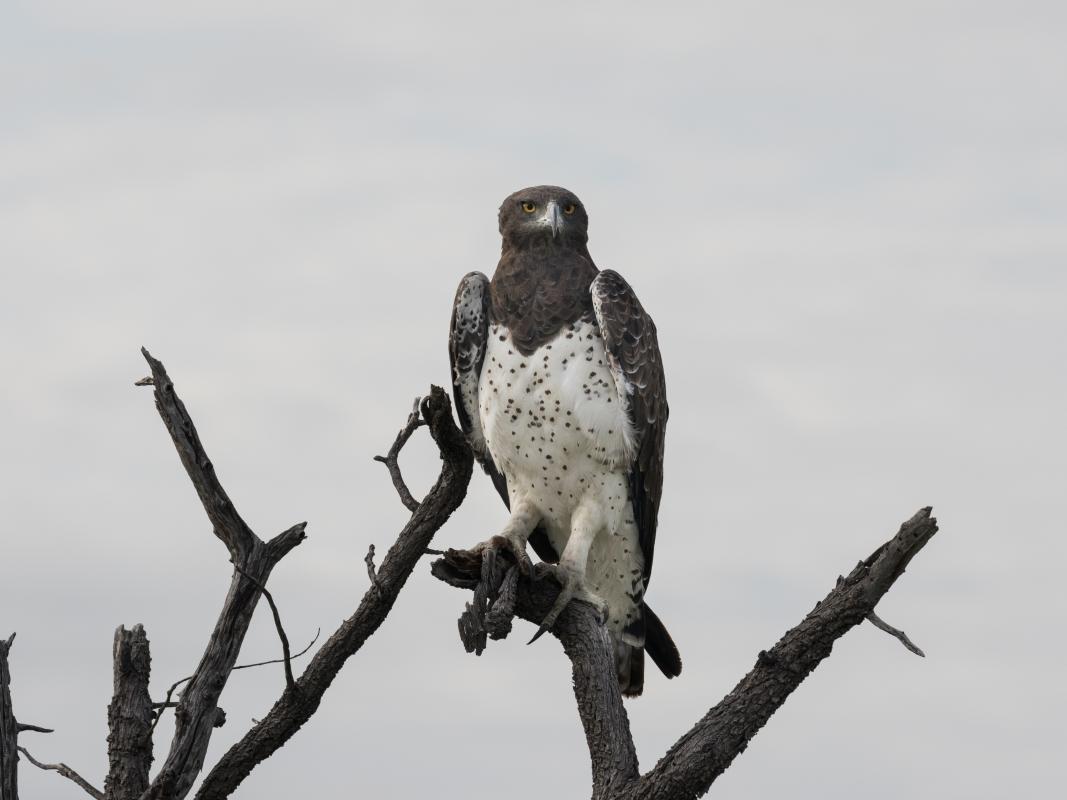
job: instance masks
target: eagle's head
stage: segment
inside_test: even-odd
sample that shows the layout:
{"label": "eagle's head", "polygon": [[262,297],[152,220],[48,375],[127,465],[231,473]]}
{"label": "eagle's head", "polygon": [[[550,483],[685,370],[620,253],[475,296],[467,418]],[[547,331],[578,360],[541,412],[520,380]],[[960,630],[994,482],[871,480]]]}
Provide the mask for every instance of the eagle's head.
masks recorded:
{"label": "eagle's head", "polygon": [[499,228],[505,246],[521,247],[544,244],[584,249],[587,241],[588,216],[583,205],[576,195],[566,189],[555,186],[535,186],[519,190],[508,196],[503,202],[499,211]]}

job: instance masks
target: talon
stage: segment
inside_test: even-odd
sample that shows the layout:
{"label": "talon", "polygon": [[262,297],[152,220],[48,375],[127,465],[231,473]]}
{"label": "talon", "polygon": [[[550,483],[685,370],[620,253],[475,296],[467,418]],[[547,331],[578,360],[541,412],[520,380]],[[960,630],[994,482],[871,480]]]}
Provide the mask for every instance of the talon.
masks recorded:
{"label": "talon", "polygon": [[553,626],[562,612],[572,600],[578,597],[588,599],[600,608],[600,600],[585,589],[584,580],[581,574],[559,565],[546,565],[546,574],[553,574],[561,586],[561,590],[548,614],[544,617],[538,630],[528,644],[532,644]]}
{"label": "talon", "polygon": [[485,546],[498,550],[502,549],[507,551],[513,558],[519,567],[532,582],[534,578],[534,565],[526,550],[525,542],[521,542],[509,536],[501,536],[497,535],[488,541]]}

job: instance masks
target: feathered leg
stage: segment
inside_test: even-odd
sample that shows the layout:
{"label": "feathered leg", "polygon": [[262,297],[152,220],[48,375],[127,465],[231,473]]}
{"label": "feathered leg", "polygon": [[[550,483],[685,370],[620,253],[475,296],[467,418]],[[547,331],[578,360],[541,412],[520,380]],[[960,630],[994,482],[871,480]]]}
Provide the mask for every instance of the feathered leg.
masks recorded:
{"label": "feathered leg", "polygon": [[590,549],[596,536],[604,526],[603,515],[595,503],[583,501],[572,515],[570,534],[558,564],[543,564],[542,569],[555,576],[561,586],[561,590],[552,608],[542,622],[531,643],[552,627],[559,615],[572,599],[582,599],[593,604],[603,613],[604,602],[587,588],[585,578],[587,561]]}
{"label": "feathered leg", "polygon": [[540,521],[540,514],[535,506],[527,500],[520,499],[512,504],[510,519],[501,532],[495,536],[475,546],[474,551],[480,551],[488,548],[507,550],[514,558],[519,567],[532,578],[534,571],[533,564],[527,553],[526,546],[529,537]]}

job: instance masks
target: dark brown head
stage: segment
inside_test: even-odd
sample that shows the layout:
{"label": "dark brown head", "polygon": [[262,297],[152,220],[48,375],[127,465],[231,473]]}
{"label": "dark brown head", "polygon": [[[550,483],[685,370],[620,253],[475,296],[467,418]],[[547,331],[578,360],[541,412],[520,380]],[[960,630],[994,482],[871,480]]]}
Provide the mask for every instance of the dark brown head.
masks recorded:
{"label": "dark brown head", "polygon": [[536,245],[555,246],[574,249],[584,252],[587,240],[588,217],[584,207],[575,194],[563,188],[554,186],[534,186],[517,191],[504,200],[499,211],[499,227],[504,245],[520,248]]}

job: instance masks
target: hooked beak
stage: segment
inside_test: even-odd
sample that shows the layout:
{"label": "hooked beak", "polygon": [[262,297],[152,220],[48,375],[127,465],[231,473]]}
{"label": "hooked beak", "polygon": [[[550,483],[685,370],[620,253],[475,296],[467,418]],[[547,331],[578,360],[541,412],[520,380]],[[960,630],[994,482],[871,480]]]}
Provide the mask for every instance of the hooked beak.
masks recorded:
{"label": "hooked beak", "polygon": [[537,221],[543,226],[551,228],[552,237],[556,238],[562,227],[563,222],[558,204],[554,201],[549,201],[544,215]]}

